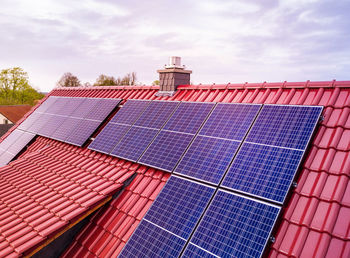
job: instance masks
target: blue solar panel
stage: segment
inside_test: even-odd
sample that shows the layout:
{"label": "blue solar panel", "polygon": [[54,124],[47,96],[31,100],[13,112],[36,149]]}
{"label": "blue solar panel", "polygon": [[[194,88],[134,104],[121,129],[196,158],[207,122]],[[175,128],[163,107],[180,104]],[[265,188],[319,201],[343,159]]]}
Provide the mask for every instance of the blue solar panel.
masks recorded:
{"label": "blue solar panel", "polygon": [[64,122],[52,133],[50,137],[57,140],[64,141],[68,138],[68,137],[74,130],[78,125],[80,123],[81,119],[77,118],[67,117]]}
{"label": "blue solar panel", "polygon": [[98,121],[102,121],[101,122],[106,119],[106,118],[116,107],[119,103],[120,103],[121,99],[99,99],[98,101],[93,107],[90,111],[84,118]]}
{"label": "blue solar panel", "polygon": [[162,229],[151,223],[143,219],[131,237],[118,257],[127,257],[125,258],[134,257],[178,257],[186,241],[182,238],[178,237],[171,233]]}
{"label": "blue solar panel", "polygon": [[255,118],[261,106],[262,105],[242,104],[238,104],[218,103],[211,114],[201,130],[198,134],[203,135],[217,137],[236,140],[241,141],[243,139]]}
{"label": "blue solar panel", "polygon": [[176,108],[180,102],[153,101],[147,107],[141,116],[135,123],[135,125],[144,127],[160,129],[169,118],[170,116]]}
{"label": "blue solar panel", "polygon": [[62,125],[67,118],[68,117],[63,116],[51,115],[46,115],[48,116],[48,120],[47,121],[38,132],[38,134],[43,136],[50,137],[57,129],[60,125]]}
{"label": "blue solar panel", "polygon": [[218,184],[236,152],[236,151],[241,142],[203,136],[197,136],[176,168],[174,172],[182,174],[187,176],[216,184]]}
{"label": "blue solar panel", "polygon": [[47,98],[35,111],[36,112],[43,112],[43,113],[47,111],[51,106],[52,105],[55,103],[58,98],[59,97],[51,96]]}
{"label": "blue solar panel", "polygon": [[37,134],[39,131],[40,133],[41,128],[45,126],[45,125],[48,121],[50,119],[51,115],[44,113],[45,114],[41,114],[41,116],[26,130],[28,131]]}
{"label": "blue solar panel", "polygon": [[256,201],[223,191],[219,190],[215,196],[199,225],[194,234],[190,240],[190,244],[186,249],[184,253],[184,257],[190,257],[199,256],[205,250],[209,256],[214,255],[221,257],[260,257],[262,254],[267,242],[280,210],[279,207]]}
{"label": "blue solar panel", "polygon": [[212,109],[215,105],[215,103],[201,103],[181,102],[180,104],[174,113],[164,127],[164,129],[168,130],[195,134],[198,130]]}
{"label": "blue solar panel", "polygon": [[40,117],[42,114],[35,111],[21,123],[18,127],[18,129],[24,130],[28,130],[33,123],[36,123],[37,120],[41,118]]}
{"label": "blue solar panel", "polygon": [[204,185],[187,180],[172,175],[149,210],[145,217],[145,219],[170,232],[184,239],[188,239],[196,224],[208,203],[214,193],[215,189]]}
{"label": "blue solar panel", "polygon": [[68,98],[68,100],[66,104],[67,105],[63,107],[55,113],[57,115],[70,116],[74,111],[78,109],[80,105],[84,102],[84,98]]}
{"label": "blue solar panel", "polygon": [[109,154],[114,148],[116,145],[123,137],[130,128],[132,126],[128,125],[125,125],[112,123],[108,123],[104,129],[99,133],[94,141],[90,144],[88,148],[91,149],[101,152]]}
{"label": "blue solar panel", "polygon": [[100,121],[88,120],[81,120],[78,125],[74,130],[75,131],[71,132],[66,140],[67,143],[70,143],[78,146],[82,146],[96,130],[100,124]]}
{"label": "blue solar panel", "polygon": [[265,105],[259,115],[246,140],[246,141],[251,142],[298,149],[305,149],[313,132],[315,126],[322,111],[322,107],[300,106],[287,106]]}
{"label": "blue solar panel", "polygon": [[111,120],[111,122],[116,123],[128,124],[132,125],[139,117],[145,110],[146,108],[150,103],[150,101],[140,100],[128,100],[123,106],[116,114]]}
{"label": "blue solar panel", "polygon": [[70,100],[70,98],[62,97],[58,97],[55,102],[56,103],[51,104],[49,108],[45,110],[45,113],[50,114],[60,114],[60,111],[63,110],[68,107],[68,104]]}
{"label": "blue solar panel", "polygon": [[291,184],[303,155],[303,151],[282,148],[270,146],[244,143],[238,153],[224,179],[222,186],[245,192],[281,203],[283,202]]}
{"label": "blue solar panel", "polygon": [[158,130],[154,129],[143,128],[137,127],[132,127],[123,138],[111,153],[111,155],[126,159],[133,161],[137,161],[142,154],[158,132]]}
{"label": "blue solar panel", "polygon": [[166,131],[161,131],[152,143],[144,154],[139,161],[140,163],[144,164],[167,171],[172,171],[175,167],[181,157],[190,143],[194,136],[195,135]]}
{"label": "blue solar panel", "polygon": [[21,152],[24,147],[37,135],[31,133],[25,132],[23,132],[19,138],[6,150],[16,156],[19,152]]}
{"label": "blue solar panel", "polygon": [[99,103],[99,99],[97,98],[85,98],[83,102],[80,104],[76,110],[72,112],[70,116],[72,117],[83,118],[87,116],[93,109],[96,104]]}
{"label": "blue solar panel", "polygon": [[21,136],[24,132],[22,130],[16,129],[10,133],[0,144],[0,148],[4,150],[7,150],[17,139],[21,137]]}

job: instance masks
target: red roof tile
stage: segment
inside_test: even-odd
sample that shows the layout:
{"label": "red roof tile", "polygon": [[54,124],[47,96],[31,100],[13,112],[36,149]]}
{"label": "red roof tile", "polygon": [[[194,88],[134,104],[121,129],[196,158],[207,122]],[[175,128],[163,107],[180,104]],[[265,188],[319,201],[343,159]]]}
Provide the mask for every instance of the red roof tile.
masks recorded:
{"label": "red roof tile", "polygon": [[[113,178],[102,175],[97,175],[98,170],[93,166],[78,166],[74,164],[73,159],[69,160],[65,159],[67,155],[80,158],[84,157],[81,153],[73,152],[63,144],[59,144],[53,140],[39,138],[22,157],[0,169],[0,195],[1,211],[0,234],[2,241],[0,248],[0,254],[9,255],[18,255],[29,252],[56,233],[62,230],[68,225],[73,223],[85,213],[119,190],[123,184],[135,172],[125,169],[121,169],[114,173],[118,176]],[[91,157],[91,160],[100,164],[105,167],[110,165]],[[42,150],[35,147],[45,141],[46,147]]]}
{"label": "red roof tile", "polygon": [[24,115],[30,111],[32,107],[29,105],[0,105],[0,113],[13,123],[15,123],[19,121]]}
{"label": "red roof tile", "polygon": [[[309,256],[350,257],[349,231],[350,185],[349,179],[350,169],[349,147],[350,143],[350,81],[307,82],[285,83],[234,84],[218,85],[179,86],[176,95],[172,97],[155,97],[158,86],[144,87],[105,87],[56,89],[49,95],[83,97],[94,97],[177,100],[188,101],[209,101],[308,105],[325,105],[324,119],[316,134],[302,168],[297,186],[293,191],[292,196],[283,212],[281,223],[277,231],[275,243],[270,248],[270,257]],[[124,193],[97,213],[69,249],[65,251],[66,256],[78,257],[85,255],[109,256],[118,254],[133,231],[154,200],[166,181],[161,178],[166,173],[142,166],[138,170],[138,175]],[[106,176],[137,169],[138,165],[120,160],[105,161],[111,157],[55,141],[47,155],[60,155],[76,169],[71,178],[66,174],[67,168],[63,166],[55,170],[50,166],[56,167],[55,161],[46,160],[41,166],[49,168],[63,176],[78,180],[82,168],[94,166],[97,175]],[[33,165],[34,160],[40,162],[41,157],[33,157],[30,164],[21,164],[33,170],[37,179],[42,171]],[[44,147],[49,140],[41,138],[30,147],[33,152]],[[7,242],[2,240],[0,234],[0,255],[10,251]],[[98,239],[89,246],[86,239],[94,233]],[[65,185],[60,181],[55,182],[51,179],[44,182],[54,185]],[[12,212],[6,206],[0,216],[6,216]],[[104,161],[105,163],[92,165],[92,159]],[[106,162],[116,168],[105,167]],[[97,227],[104,229],[95,233]],[[87,184],[96,187],[86,179]],[[36,188],[30,182],[28,187]],[[35,197],[40,198],[40,190]],[[75,192],[70,188],[67,193]],[[21,180],[20,174],[15,175]],[[11,195],[11,188],[7,191]]]}

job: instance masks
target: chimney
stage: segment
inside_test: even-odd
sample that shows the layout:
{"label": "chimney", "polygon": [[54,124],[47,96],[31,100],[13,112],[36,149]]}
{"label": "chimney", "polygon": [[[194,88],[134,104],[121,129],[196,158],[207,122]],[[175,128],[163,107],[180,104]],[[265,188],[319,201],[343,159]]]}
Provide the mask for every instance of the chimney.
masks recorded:
{"label": "chimney", "polygon": [[159,96],[172,96],[175,94],[178,85],[186,85],[190,84],[190,74],[193,72],[189,70],[185,70],[185,66],[181,66],[181,57],[178,57],[174,56],[169,58],[169,64],[164,66],[166,67],[165,68],[161,70],[156,70],[159,74],[160,88],[156,95]]}

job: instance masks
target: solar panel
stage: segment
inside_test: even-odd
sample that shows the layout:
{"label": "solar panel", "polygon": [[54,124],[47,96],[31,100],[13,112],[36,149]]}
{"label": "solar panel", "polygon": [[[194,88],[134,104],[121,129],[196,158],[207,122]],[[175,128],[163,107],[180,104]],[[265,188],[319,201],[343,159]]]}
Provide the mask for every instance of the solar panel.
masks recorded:
{"label": "solar panel", "polygon": [[167,171],[172,171],[190,143],[194,136],[195,135],[166,131],[161,131],[154,140],[140,159],[138,163],[144,164]]}
{"label": "solar panel", "polygon": [[0,156],[0,167],[7,165],[15,156],[14,154],[7,152],[3,152]]}
{"label": "solar panel", "polygon": [[240,104],[222,103],[218,103],[211,114],[201,130],[198,134],[203,135],[217,137],[236,140],[241,141],[243,139],[259,111],[261,105],[249,104]]}
{"label": "solar panel", "polygon": [[64,107],[59,110],[55,113],[56,115],[69,116],[76,110],[80,108],[78,107],[84,102],[84,98],[68,98],[68,101]]}
{"label": "solar panel", "polygon": [[164,127],[164,129],[174,131],[195,134],[198,130],[212,109],[215,105],[215,103],[201,103],[181,102],[176,110]]}
{"label": "solar panel", "polygon": [[18,127],[18,129],[25,130],[25,131],[29,129],[31,125],[37,121],[37,120],[41,118],[40,117],[42,114],[35,111],[21,123]]}
{"label": "solar panel", "polygon": [[197,136],[175,169],[174,172],[211,183],[218,184],[220,181],[225,171],[226,171],[240,144],[239,141],[228,140],[203,136]]}
{"label": "solar panel", "polygon": [[137,161],[142,154],[158,132],[158,130],[154,129],[145,128],[139,127],[132,127],[123,138],[111,153],[111,155],[133,161]]}
{"label": "solar panel", "polygon": [[215,191],[215,188],[210,187],[197,183],[174,176],[172,176],[159,194],[153,204],[144,218],[162,228],[184,239],[188,239],[197,222]]}
{"label": "solar panel", "polygon": [[98,101],[93,107],[90,111],[84,118],[93,120],[100,121],[102,122],[118,105],[121,101],[121,99],[99,99]]}
{"label": "solar panel", "polygon": [[125,258],[134,257],[178,257],[186,241],[183,239],[169,232],[164,230],[149,222],[145,220],[142,220],[124,248],[118,257],[127,257]]}
{"label": "solar panel", "polygon": [[226,257],[260,257],[262,254],[272,230],[280,210],[279,207],[260,202],[230,193],[225,191],[219,190],[213,199],[199,225],[190,240],[190,244],[186,248],[183,257],[189,257],[200,256],[205,251],[209,256]]}
{"label": "solar panel", "polygon": [[47,115],[48,117],[48,119],[46,123],[42,126],[40,130],[38,130],[38,134],[44,136],[49,137],[56,131],[59,126],[63,124],[67,117],[63,116],[51,115]]}
{"label": "solar panel", "polygon": [[22,150],[36,135],[31,133],[25,132],[23,132],[17,139],[7,150],[7,152],[9,152],[15,156],[22,151]]}
{"label": "solar panel", "polygon": [[130,125],[125,125],[112,123],[108,123],[103,130],[99,133],[94,141],[90,144],[88,148],[91,149],[95,150],[100,152],[109,154],[114,148],[116,145],[123,137],[126,133],[131,127]]}
{"label": "solar panel", "polygon": [[78,125],[82,119],[70,117],[67,117],[63,123],[52,133],[50,137],[53,139],[59,140],[61,141],[65,141],[68,137],[74,130]]}
{"label": "solar panel", "polygon": [[61,110],[63,110],[68,107],[68,104],[70,99],[65,97],[57,97],[55,103],[51,105],[50,106],[49,108],[45,110],[45,113],[50,114],[59,114]]}
{"label": "solar panel", "polygon": [[0,144],[0,148],[4,150],[7,150],[17,139],[21,137],[21,136],[24,132],[22,130],[16,129],[10,133]]}
{"label": "solar panel", "polygon": [[139,117],[150,103],[150,101],[142,100],[128,100],[123,106],[116,114],[111,120],[111,122],[116,123],[128,124],[132,125]]}
{"label": "solar panel", "polygon": [[86,117],[91,111],[94,107],[99,101],[99,99],[97,98],[85,98],[83,102],[79,105],[77,109],[71,113],[70,117],[82,118]]}
{"label": "solar panel", "polygon": [[233,162],[223,181],[222,186],[248,193],[281,203],[284,201],[303,155],[303,151],[289,149],[270,146],[253,144],[249,143],[244,143]]}
{"label": "solar panel", "polygon": [[193,230],[198,220],[204,211],[216,189],[210,187],[174,176],[172,176],[168,181],[142,221],[122,251],[121,256],[137,257],[141,254],[151,257],[156,256],[166,257],[173,256],[177,257],[180,253]]}
{"label": "solar panel", "polygon": [[75,128],[73,132],[70,133],[66,140],[67,143],[73,144],[78,146],[82,146],[96,130],[100,124],[101,123],[100,121],[88,120],[81,120]]}
{"label": "solar panel", "polygon": [[37,134],[39,131],[40,133],[41,128],[43,128],[51,117],[51,115],[49,114],[43,113],[45,114],[41,114],[41,116],[33,123],[32,124],[27,130],[28,131]]}
{"label": "solar panel", "polygon": [[53,96],[49,96],[35,111],[36,112],[41,112],[43,113],[47,111],[45,110],[48,110],[51,106],[52,105],[55,103],[58,98],[58,97]]}
{"label": "solar panel", "polygon": [[169,118],[170,116],[176,108],[180,102],[155,101],[152,101],[147,107],[140,117],[139,117],[135,123],[135,125],[150,128],[160,129]]}
{"label": "solar panel", "polygon": [[264,105],[259,115],[246,140],[246,141],[251,142],[277,146],[299,149],[305,149],[314,130],[314,128],[321,114],[323,107],[307,106],[286,106]]}

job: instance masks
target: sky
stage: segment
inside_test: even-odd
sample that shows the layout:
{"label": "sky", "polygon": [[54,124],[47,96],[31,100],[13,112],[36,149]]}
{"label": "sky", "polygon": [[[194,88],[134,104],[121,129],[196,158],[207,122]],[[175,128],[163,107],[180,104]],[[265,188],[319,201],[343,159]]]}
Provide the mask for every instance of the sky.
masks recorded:
{"label": "sky", "polygon": [[66,0],[2,0],[0,11],[0,69],[20,66],[28,73],[31,85],[42,91],[47,92],[53,89],[63,73],[70,72],[77,76],[82,83],[88,82],[93,83],[100,74],[112,75],[117,77],[133,71],[137,73],[138,83],[149,85],[158,78],[157,69],[161,69],[168,61],[169,56],[182,56],[182,64],[192,71],[191,80],[193,84],[226,84],[224,83],[295,81],[350,80],[350,0],[214,0],[182,0],[172,1],[168,0],[140,1],[86,0],[82,1]]}

